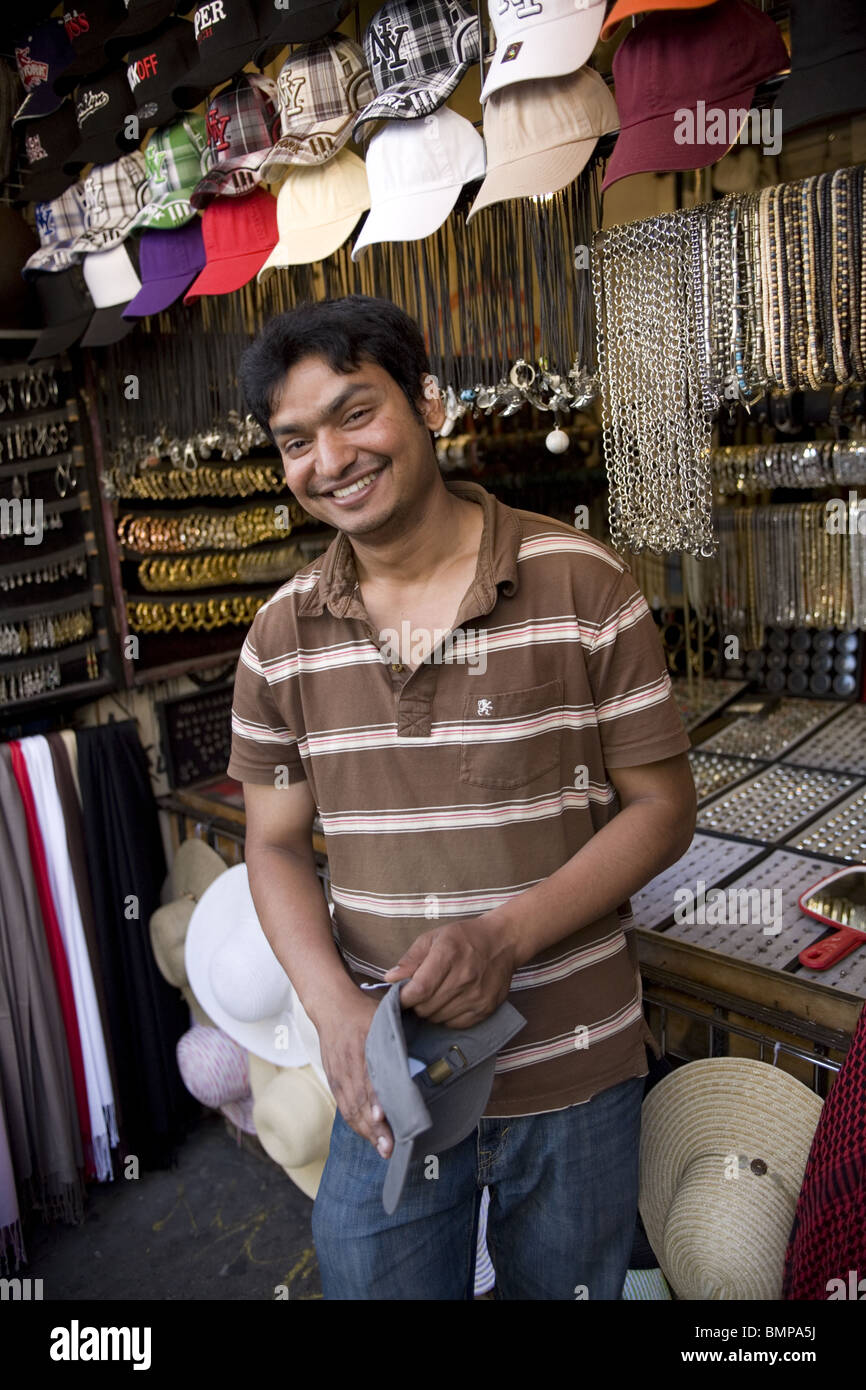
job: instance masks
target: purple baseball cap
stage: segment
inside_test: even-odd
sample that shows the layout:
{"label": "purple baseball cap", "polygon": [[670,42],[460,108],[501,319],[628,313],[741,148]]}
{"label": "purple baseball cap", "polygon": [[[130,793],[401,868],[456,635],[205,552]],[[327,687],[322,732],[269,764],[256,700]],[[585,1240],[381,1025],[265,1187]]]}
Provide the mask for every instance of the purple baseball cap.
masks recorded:
{"label": "purple baseball cap", "polygon": [[182,227],[169,230],[146,230],[142,232],[139,244],[139,271],[142,287],[138,294],[123,309],[123,318],[135,318],[153,315],[163,311],[182,295],[205,266],[206,258],[200,219],[196,217]]}

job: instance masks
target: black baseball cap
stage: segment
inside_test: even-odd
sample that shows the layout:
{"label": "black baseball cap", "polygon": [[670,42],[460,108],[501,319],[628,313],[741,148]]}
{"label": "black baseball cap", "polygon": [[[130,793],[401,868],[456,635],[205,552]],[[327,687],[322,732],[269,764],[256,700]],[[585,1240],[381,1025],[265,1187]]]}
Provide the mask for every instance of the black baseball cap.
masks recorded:
{"label": "black baseball cap", "polygon": [[75,181],[76,173],[63,170],[63,166],[81,141],[72,101],[64,100],[56,111],[38,120],[28,121],[22,125],[22,145],[27,167],[22,179],[21,201],[30,202],[50,201],[65,191]]}
{"label": "black baseball cap", "polygon": [[126,18],[105,41],[104,47],[107,58],[113,62],[127,54],[132,47],[138,47],[180,9],[181,14],[191,7],[185,3],[178,5],[177,0],[126,0]]}
{"label": "black baseball cap", "polygon": [[487,1104],[493,1082],[497,1055],[509,1040],[525,1026],[526,1020],[507,1000],[482,1022],[465,1029],[454,1029],[423,1019],[412,1010],[401,1010],[400,993],[405,980],[392,984],[381,1000],[371,1022],[364,1048],[369,1076],[395,1140],[384,1178],[383,1199],[384,1210],[391,1214],[399,1204],[411,1161],[429,1154],[437,1154],[461,1142],[476,1127]]}
{"label": "black baseball cap", "polygon": [[145,129],[162,125],[174,119],[179,113],[180,109],[172,98],[172,88],[184,77],[196,60],[197,51],[193,24],[184,18],[171,23],[145,43],[130,50],[127,55],[126,76],[134,99],[141,129]]}
{"label": "black baseball cap", "polygon": [[790,0],[791,64],[790,74],[782,86],[775,104],[782,114],[782,127],[785,134],[806,126],[866,110],[866,83],[863,78],[866,61],[866,7],[861,0],[835,0],[831,6],[816,5],[813,0]]}
{"label": "black baseball cap", "polygon": [[124,70],[117,68],[82,85],[75,92],[75,112],[79,130],[79,144],[64,163],[66,172],[78,172],[84,165],[110,163],[139,146],[140,137],[126,136],[125,131],[125,117],[137,114],[132,94]]}
{"label": "black baseball cap", "polygon": [[252,58],[263,42],[268,24],[273,24],[273,0],[208,0],[196,7],[192,19],[197,48],[197,58],[184,78],[174,86],[171,96],[180,110],[192,110],[209,96],[214,87],[236,75]]}
{"label": "black baseball cap", "polygon": [[266,39],[255,52],[254,60],[261,67],[270,50],[278,51],[289,44],[312,42],[326,36],[339,26],[357,6],[357,0],[296,0],[288,7],[270,6],[270,18],[265,20]]}
{"label": "black baseball cap", "polygon": [[41,308],[44,328],[28,356],[28,363],[63,353],[85,333],[94,315],[95,307],[88,291],[80,264],[56,273],[40,272],[30,277]]}
{"label": "black baseball cap", "polygon": [[126,17],[125,0],[84,0],[80,5],[70,5],[64,12],[63,20],[67,35],[76,54],[75,60],[53,82],[55,92],[65,96],[84,79],[104,68],[109,63],[104,44]]}

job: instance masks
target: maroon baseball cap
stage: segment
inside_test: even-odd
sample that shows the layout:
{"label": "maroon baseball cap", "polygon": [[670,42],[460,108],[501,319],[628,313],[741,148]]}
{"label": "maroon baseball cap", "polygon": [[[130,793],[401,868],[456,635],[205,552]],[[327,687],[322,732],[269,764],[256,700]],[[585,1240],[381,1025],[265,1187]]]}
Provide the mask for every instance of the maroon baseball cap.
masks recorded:
{"label": "maroon baseball cap", "polygon": [[724,111],[750,109],[757,84],[788,68],[790,59],[776,23],[745,0],[720,0],[706,8],[652,13],[625,38],[613,60],[614,89],[620,117],[620,133],[602,184],[603,189],[633,173],[690,170],[706,167],[723,157],[728,146],[709,143],[679,143],[674,135],[682,125],[677,113],[689,110],[697,120],[702,111],[717,107]]}

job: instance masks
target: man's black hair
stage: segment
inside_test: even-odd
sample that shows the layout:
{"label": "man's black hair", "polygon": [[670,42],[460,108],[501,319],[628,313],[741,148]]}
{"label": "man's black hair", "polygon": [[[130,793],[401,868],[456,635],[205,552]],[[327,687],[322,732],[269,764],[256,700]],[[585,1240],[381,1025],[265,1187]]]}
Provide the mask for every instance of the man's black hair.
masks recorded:
{"label": "man's black hair", "polygon": [[239,377],[249,411],[272,439],[269,421],[287,372],[301,360],[315,355],[324,358],[335,372],[348,372],[359,367],[364,359],[376,363],[397,382],[418,417],[417,400],[422,393],[421,378],[430,368],[423,336],[417,324],[401,309],[389,300],[352,294],[346,297],[302,304],[272,318],[242,356],[239,367]]}

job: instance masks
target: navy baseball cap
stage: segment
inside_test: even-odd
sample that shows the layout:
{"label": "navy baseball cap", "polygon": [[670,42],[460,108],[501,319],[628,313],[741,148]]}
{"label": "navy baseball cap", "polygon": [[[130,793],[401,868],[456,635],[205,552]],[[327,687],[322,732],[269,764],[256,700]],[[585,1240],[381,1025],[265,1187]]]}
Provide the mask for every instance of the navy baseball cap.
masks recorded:
{"label": "navy baseball cap", "polygon": [[26,93],[25,98],[13,118],[13,123],[26,119],[37,118],[51,114],[59,108],[63,98],[54,91],[53,83],[75,60],[75,52],[68,38],[62,20],[51,19],[14,43],[13,49],[19,75]]}

